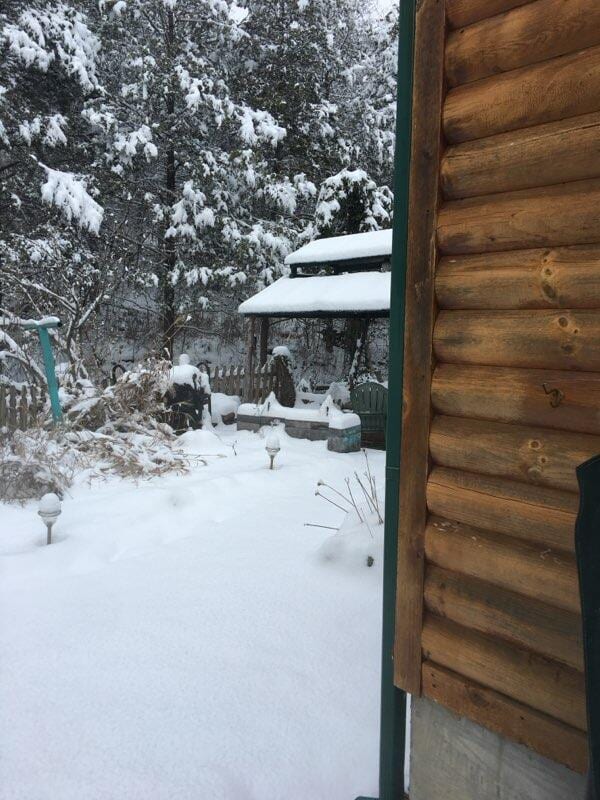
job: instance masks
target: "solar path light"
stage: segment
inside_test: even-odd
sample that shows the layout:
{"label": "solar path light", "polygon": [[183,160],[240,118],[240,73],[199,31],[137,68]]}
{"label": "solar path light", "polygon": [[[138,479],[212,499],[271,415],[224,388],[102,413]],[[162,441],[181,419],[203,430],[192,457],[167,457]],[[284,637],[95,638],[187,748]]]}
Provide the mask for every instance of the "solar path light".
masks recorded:
{"label": "solar path light", "polygon": [[47,545],[50,545],[52,540],[52,528],[61,513],[61,502],[58,496],[53,493],[47,493],[42,497],[40,501],[38,513],[47,528]]}
{"label": "solar path light", "polygon": [[273,470],[274,466],[274,460],[281,448],[280,443],[279,437],[275,433],[271,433],[266,440],[266,446],[265,448],[270,458],[270,469]]}

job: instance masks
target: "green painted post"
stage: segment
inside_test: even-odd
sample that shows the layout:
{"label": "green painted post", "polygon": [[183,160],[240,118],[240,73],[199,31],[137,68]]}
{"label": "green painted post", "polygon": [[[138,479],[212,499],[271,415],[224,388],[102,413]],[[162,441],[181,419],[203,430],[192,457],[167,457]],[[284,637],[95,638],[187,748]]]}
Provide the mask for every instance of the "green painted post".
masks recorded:
{"label": "green painted post", "polygon": [[406,694],[394,686],[393,653],[395,630],[396,581],[397,570],[399,505],[400,465],[402,418],[406,269],[407,263],[412,106],[414,33],[416,16],[416,0],[400,0],[398,75],[395,170],[394,187],[395,192],[390,323],[389,328],[389,374],[388,417],[386,441],[386,501],[384,553],[382,648],[380,744],[379,800],[401,800],[404,796],[405,731],[406,727]]}
{"label": "green painted post", "polygon": [[55,365],[50,338],[48,330],[52,328],[56,328],[61,326],[61,322],[55,317],[49,317],[44,320],[27,322],[23,327],[27,330],[36,330],[38,334],[42,351],[49,396],[50,400],[53,420],[56,425],[62,421],[62,409],[60,403],[58,391],[58,384],[56,376]]}

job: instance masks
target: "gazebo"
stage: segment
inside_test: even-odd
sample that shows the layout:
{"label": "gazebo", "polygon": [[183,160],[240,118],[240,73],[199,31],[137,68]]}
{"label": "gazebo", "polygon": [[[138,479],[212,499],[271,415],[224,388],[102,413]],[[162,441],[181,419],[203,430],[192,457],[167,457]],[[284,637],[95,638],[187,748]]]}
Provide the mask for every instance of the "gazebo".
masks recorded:
{"label": "gazebo", "polygon": [[[258,364],[266,364],[268,353],[269,323],[271,318],[357,318],[364,319],[389,317],[390,305],[392,230],[383,230],[319,239],[311,242],[287,256],[285,263],[290,269],[290,275],[279,279],[241,304],[238,311],[249,319],[246,362],[246,376],[251,381],[256,365],[258,348]],[[258,338],[256,332],[256,320],[260,325]]]}

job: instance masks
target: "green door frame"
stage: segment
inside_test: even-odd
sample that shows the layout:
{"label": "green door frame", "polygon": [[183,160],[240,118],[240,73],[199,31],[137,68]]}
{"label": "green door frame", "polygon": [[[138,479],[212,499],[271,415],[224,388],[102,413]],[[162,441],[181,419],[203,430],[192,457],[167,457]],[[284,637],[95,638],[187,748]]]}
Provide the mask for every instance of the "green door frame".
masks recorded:
{"label": "green door frame", "polygon": [[394,209],[389,349],[388,420],[386,442],[386,503],[384,544],[382,647],[380,739],[379,800],[400,800],[405,796],[404,775],[406,733],[406,693],[394,686],[394,670],[393,655],[396,621],[396,587],[398,542],[400,467],[402,419],[406,272],[408,251],[409,209],[409,188],[411,152],[414,35],[416,19],[416,0],[400,0],[397,106],[394,190]]}

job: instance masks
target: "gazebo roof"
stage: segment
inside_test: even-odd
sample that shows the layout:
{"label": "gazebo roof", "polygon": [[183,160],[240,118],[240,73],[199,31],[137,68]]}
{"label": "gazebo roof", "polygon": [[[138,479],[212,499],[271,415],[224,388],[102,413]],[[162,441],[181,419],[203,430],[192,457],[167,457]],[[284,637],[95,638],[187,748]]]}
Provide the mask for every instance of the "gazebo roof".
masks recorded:
{"label": "gazebo roof", "polygon": [[314,240],[287,256],[285,260],[286,265],[293,267],[326,266],[357,265],[381,264],[389,260],[392,250],[392,229],[376,231],[332,237]]}
{"label": "gazebo roof", "polygon": [[[292,276],[282,278],[239,305],[239,313],[250,316],[277,317],[389,317],[391,280],[390,272],[380,271],[381,266],[390,260],[392,248],[392,230],[383,230],[314,240],[288,256],[284,262],[291,268]],[[329,267],[334,269],[334,275],[297,274],[300,267]]]}
{"label": "gazebo roof", "polygon": [[369,271],[343,274],[302,277],[283,277],[240,305],[238,310],[242,314],[252,316],[287,317],[382,317],[389,316],[391,276],[390,272]]}

